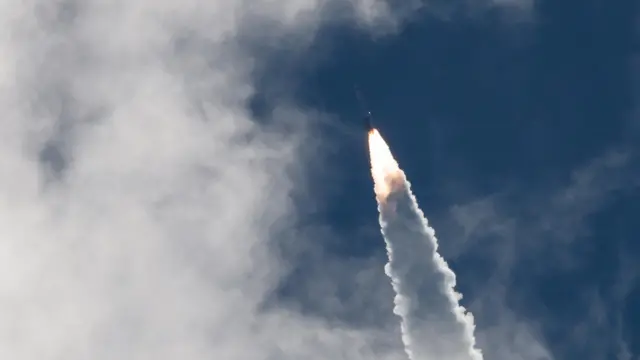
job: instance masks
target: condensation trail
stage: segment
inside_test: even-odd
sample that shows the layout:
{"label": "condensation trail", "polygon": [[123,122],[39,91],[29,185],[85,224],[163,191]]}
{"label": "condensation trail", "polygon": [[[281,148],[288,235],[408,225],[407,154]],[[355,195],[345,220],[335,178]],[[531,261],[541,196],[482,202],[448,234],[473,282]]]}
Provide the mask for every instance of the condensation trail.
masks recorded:
{"label": "condensation trail", "polygon": [[474,322],[473,315],[458,304],[462,296],[454,290],[455,284],[455,275],[437,251],[438,246],[434,229],[428,226],[427,220],[419,208],[404,174],[393,157],[388,146],[375,128],[369,132],[369,142],[372,176],[375,184],[374,188],[380,214],[380,223],[390,261],[385,265],[385,272],[390,278],[396,295],[394,301],[394,313],[401,317],[402,338],[407,354],[411,360],[483,360],[482,352],[475,347]]}

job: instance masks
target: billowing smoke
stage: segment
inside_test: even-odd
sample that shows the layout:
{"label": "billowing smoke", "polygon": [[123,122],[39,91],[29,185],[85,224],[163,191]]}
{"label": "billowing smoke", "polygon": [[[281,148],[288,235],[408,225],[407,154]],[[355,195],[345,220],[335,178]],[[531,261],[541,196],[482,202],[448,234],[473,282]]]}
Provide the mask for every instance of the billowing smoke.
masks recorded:
{"label": "billowing smoke", "polygon": [[401,317],[402,336],[405,349],[411,360],[482,360],[482,354],[475,346],[474,327],[473,316],[458,303],[462,296],[454,290],[455,282],[455,275],[437,251],[438,245],[433,228],[429,227],[427,221],[410,190],[410,185],[394,159],[387,145],[376,129],[369,132],[371,168],[380,215],[380,222],[388,253],[389,261],[385,267],[386,274],[391,278],[392,285],[396,293],[394,313]]}
{"label": "billowing smoke", "polygon": [[[241,35],[249,31],[273,41],[303,32],[311,36],[323,13],[317,1],[79,0],[0,1],[0,167],[0,358],[13,360],[210,359],[393,359],[398,353],[397,348],[372,354],[369,345],[385,334],[376,330],[361,330],[304,315],[280,305],[264,310],[263,304],[287,269],[269,247],[274,223],[296,216],[288,198],[297,179],[290,176],[303,160],[295,150],[305,137],[304,129],[288,134],[266,132],[253,120],[246,103],[254,91],[252,72],[258,56]],[[263,18],[271,27],[252,29],[256,17]],[[303,112],[290,109],[297,123],[306,123]]]}

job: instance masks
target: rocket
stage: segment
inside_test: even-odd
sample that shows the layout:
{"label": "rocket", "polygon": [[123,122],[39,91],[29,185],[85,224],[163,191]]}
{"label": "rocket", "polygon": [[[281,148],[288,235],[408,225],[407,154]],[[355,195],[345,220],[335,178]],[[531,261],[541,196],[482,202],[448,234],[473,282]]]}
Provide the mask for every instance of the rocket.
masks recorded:
{"label": "rocket", "polygon": [[364,129],[368,132],[372,131],[373,130],[372,121],[372,116],[371,112],[367,109],[364,99],[360,91],[356,85],[354,85],[354,89],[356,97],[359,103],[361,110],[365,111],[365,115],[363,118],[363,123]]}
{"label": "rocket", "polygon": [[373,127],[371,122],[372,118],[371,112],[367,112],[363,119],[363,122],[365,130],[369,131],[373,130]]}

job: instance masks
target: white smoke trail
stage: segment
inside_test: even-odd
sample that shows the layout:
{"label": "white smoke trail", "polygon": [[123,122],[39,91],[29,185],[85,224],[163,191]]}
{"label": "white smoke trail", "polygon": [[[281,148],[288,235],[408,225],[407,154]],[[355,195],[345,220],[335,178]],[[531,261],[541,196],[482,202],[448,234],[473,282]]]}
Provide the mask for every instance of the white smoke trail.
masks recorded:
{"label": "white smoke trail", "polygon": [[369,142],[371,161],[371,168],[380,215],[380,223],[385,241],[389,258],[385,271],[390,278],[396,295],[394,313],[401,317],[402,337],[406,352],[411,360],[483,360],[482,352],[475,347],[473,315],[458,304],[462,296],[454,290],[456,276],[436,250],[438,246],[434,230],[429,226],[410,189],[410,185],[394,159],[387,145],[377,131],[373,130],[369,135]]}

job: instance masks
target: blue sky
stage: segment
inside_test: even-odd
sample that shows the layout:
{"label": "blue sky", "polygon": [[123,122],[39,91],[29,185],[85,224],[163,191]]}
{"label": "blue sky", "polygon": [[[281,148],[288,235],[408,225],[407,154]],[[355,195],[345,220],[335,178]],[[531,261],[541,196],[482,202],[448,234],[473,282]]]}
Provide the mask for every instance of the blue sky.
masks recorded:
{"label": "blue sky", "polygon": [[[0,1],[0,167],[0,358],[23,360],[221,359],[226,360],[405,360],[391,284],[383,269],[387,261],[369,169],[367,142],[352,84],[359,84],[378,127],[410,181],[418,201],[440,241],[440,251],[456,274],[463,304],[475,315],[475,337],[487,360],[637,359],[640,354],[637,219],[639,211],[638,13],[638,2],[497,0],[434,1],[338,0],[115,0]],[[412,264],[420,264],[420,251],[403,251]],[[403,226],[386,227],[397,241]],[[399,276],[409,267],[399,260],[394,266]],[[443,340],[435,334],[420,345]],[[421,309],[435,311],[425,297]],[[420,283],[419,272],[408,277]]]}
{"label": "blue sky", "polygon": [[[532,334],[558,359],[628,359],[622,353],[640,355],[640,338],[637,279],[637,243],[640,164],[638,158],[637,5],[630,1],[621,3],[537,1],[527,16],[501,6],[472,17],[462,11],[446,19],[427,10],[392,36],[374,38],[344,26],[323,31],[305,55],[315,59],[295,70],[298,100],[335,116],[318,124],[316,136],[324,145],[310,165],[315,176],[311,186],[317,193],[308,221],[330,224],[331,231],[339,233],[343,242],[323,244],[334,257],[357,259],[383,253],[369,176],[364,135],[358,135],[360,113],[351,87],[358,82],[374,115],[374,122],[389,143],[440,240],[442,252],[458,276],[458,288],[465,296],[463,303],[473,310],[478,328],[489,333],[517,323],[527,324]],[[497,349],[485,349],[486,353],[496,355]]]}

